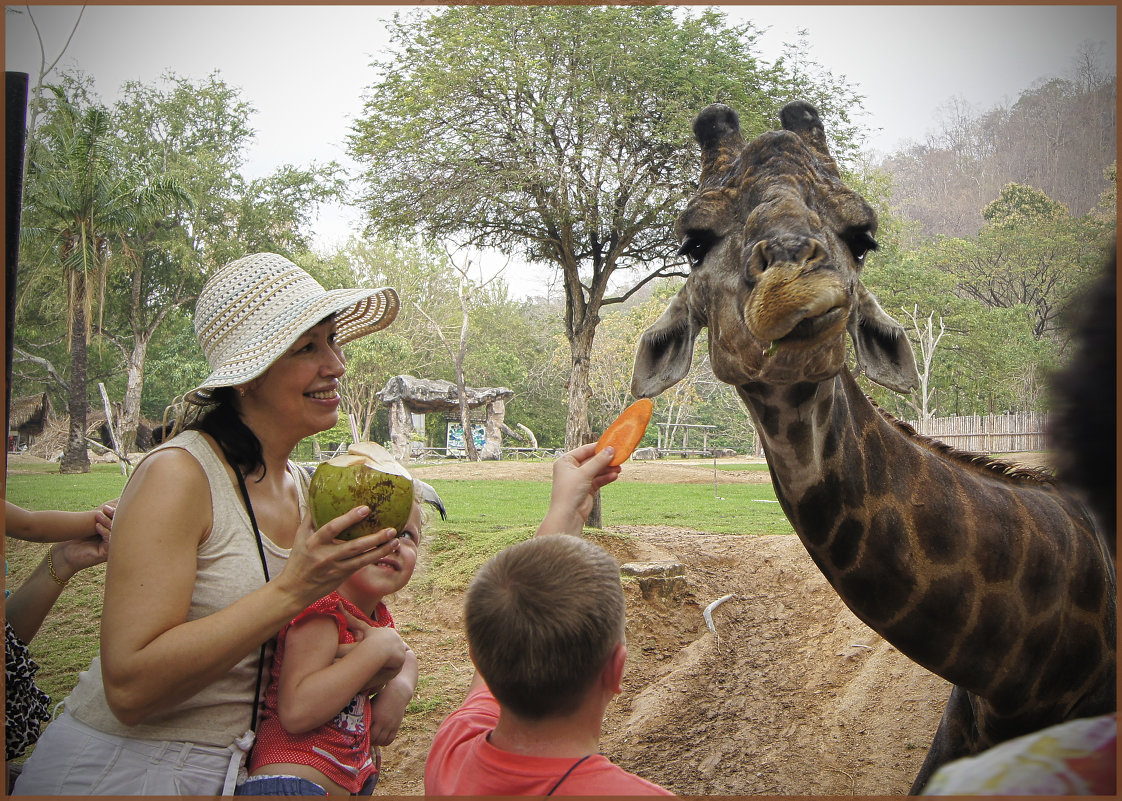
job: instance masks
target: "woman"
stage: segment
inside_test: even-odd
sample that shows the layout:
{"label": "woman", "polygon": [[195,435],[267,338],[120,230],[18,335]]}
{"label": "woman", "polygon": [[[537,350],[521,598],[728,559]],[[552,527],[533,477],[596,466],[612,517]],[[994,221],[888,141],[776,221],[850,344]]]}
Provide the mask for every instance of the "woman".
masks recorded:
{"label": "woman", "polygon": [[196,305],[195,332],[213,373],[186,396],[186,429],[142,460],[127,485],[115,513],[103,611],[100,655],[80,677],[62,715],[47,727],[15,786],[14,794],[167,794],[212,795],[230,791],[253,736],[266,642],[310,603],[336,589],[347,576],[397,550],[396,532],[389,529],[344,543],[334,536],[370,512],[361,506],[313,531],[307,510],[306,475],[287,458],[301,439],[332,427],[338,419],[338,382],[346,370],[340,345],[383,328],[395,318],[399,302],[393,288],[326,291],[302,269],[276,254],[256,254],[233,262],[208,280]]}

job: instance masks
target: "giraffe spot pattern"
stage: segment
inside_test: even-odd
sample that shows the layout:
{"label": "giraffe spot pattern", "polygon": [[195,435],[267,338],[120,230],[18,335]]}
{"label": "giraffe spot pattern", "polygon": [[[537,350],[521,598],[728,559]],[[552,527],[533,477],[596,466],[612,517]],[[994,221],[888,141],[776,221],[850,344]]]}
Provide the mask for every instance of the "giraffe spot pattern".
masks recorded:
{"label": "giraffe spot pattern", "polygon": [[1057,602],[1062,594],[1061,575],[1057,568],[1059,562],[1058,555],[1049,543],[1043,542],[1037,531],[1035,535],[1027,538],[1025,555],[1018,581],[1018,590],[1023,597],[1026,610],[1030,615],[1044,611]]}
{"label": "giraffe spot pattern", "polygon": [[1007,590],[996,588],[981,595],[974,623],[965,634],[960,649],[961,653],[971,655],[979,675],[989,677],[998,676],[1007,656],[1016,645],[1017,633],[1024,628],[1024,616],[1020,608],[1009,595]]}
{"label": "giraffe spot pattern", "polygon": [[864,554],[856,568],[840,580],[843,590],[842,595],[852,602],[851,606],[867,610],[880,610],[885,618],[892,617],[904,608],[915,591],[917,582],[913,567],[903,559],[898,543],[904,532],[902,520],[896,510],[884,507],[873,516],[866,541]]}
{"label": "giraffe spot pattern", "polygon": [[786,405],[796,408],[801,407],[811,401],[816,395],[818,388],[818,384],[810,382],[799,382],[790,386],[787,390],[785,396]]}
{"label": "giraffe spot pattern", "polygon": [[844,571],[850,568],[855,562],[858,556],[864,531],[864,526],[852,517],[846,517],[840,523],[829,545],[829,561],[836,569]]}
{"label": "giraffe spot pattern", "polygon": [[1037,688],[1037,696],[1047,698],[1056,698],[1064,696],[1065,692],[1081,689],[1100,665],[1103,657],[1103,648],[1099,632],[1081,621],[1069,621],[1065,627],[1061,646],[1054,651],[1051,658],[1043,667]]}
{"label": "giraffe spot pattern", "polygon": [[[973,531],[971,558],[983,581],[993,584],[1012,580],[1016,575],[1019,564],[1023,561],[1026,542],[1023,531],[1018,528],[991,525],[984,530]],[[1001,496],[982,484],[973,488],[978,508],[996,509],[1002,502]]]}
{"label": "giraffe spot pattern", "polygon": [[774,406],[762,403],[757,405],[757,410],[759,417],[759,421],[766,434],[774,438],[778,436],[780,429],[780,414],[779,409]]}
{"label": "giraffe spot pattern", "polygon": [[958,499],[944,490],[945,482],[929,483],[917,504],[911,507],[912,530],[923,533],[919,540],[924,556],[938,564],[950,564],[962,558],[968,545],[961,537],[956,523],[966,515]]}
{"label": "giraffe spot pattern", "polygon": [[807,465],[813,456],[813,450],[809,446],[811,442],[811,426],[803,420],[796,420],[787,425],[786,434],[789,446],[794,449],[800,464]]}
{"label": "giraffe spot pattern", "polygon": [[795,514],[798,528],[812,545],[821,546],[825,544],[833,527],[833,519],[837,512],[836,497],[837,499],[839,481],[837,475],[831,473],[824,477],[822,481],[810,488],[797,503]]}
{"label": "giraffe spot pattern", "polygon": [[1069,574],[1068,594],[1071,601],[1080,609],[1092,612],[1098,612],[1106,599],[1106,594],[1109,578],[1103,575],[1100,562],[1092,558],[1092,548],[1076,548],[1070,557],[1073,561]]}
{"label": "giraffe spot pattern", "polygon": [[872,429],[865,438],[864,444],[865,462],[867,466],[867,483],[869,494],[876,496],[882,496],[888,493],[891,487],[891,477],[885,447],[878,430]]}
{"label": "giraffe spot pattern", "polygon": [[1047,616],[1025,635],[1018,653],[1015,659],[1017,663],[1022,664],[1043,665],[1050,659],[1055,651],[1060,631],[1060,620],[1055,616]]}
{"label": "giraffe spot pattern", "polygon": [[974,594],[970,578],[961,572],[933,580],[911,611],[891,626],[886,633],[887,639],[919,663],[936,669],[945,665],[951,657],[961,632],[972,613]]}

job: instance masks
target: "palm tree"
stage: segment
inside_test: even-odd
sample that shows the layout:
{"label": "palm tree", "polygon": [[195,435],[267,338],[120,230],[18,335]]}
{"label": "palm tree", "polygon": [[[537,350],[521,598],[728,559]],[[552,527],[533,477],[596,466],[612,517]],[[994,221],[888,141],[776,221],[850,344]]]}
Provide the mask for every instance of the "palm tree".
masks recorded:
{"label": "palm tree", "polygon": [[66,293],[68,344],[71,366],[68,388],[69,432],[60,468],[63,473],[89,472],[89,460],[85,442],[88,402],[87,351],[94,308],[101,310],[112,246],[123,241],[131,227],[141,218],[158,212],[173,200],[182,200],[182,194],[162,181],[149,181],[135,163],[125,164],[114,154],[116,139],[108,112],[98,105],[82,109],[61,88],[52,86],[54,101],[31,143],[26,185],[24,225],[20,238],[44,244],[42,251],[58,261]]}

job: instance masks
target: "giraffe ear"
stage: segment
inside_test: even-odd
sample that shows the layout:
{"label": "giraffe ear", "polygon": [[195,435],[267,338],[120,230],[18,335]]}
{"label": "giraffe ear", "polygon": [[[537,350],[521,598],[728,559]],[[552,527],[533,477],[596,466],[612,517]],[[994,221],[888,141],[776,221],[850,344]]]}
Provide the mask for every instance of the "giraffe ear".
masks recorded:
{"label": "giraffe ear", "polygon": [[691,365],[695,341],[700,329],[679,297],[675,296],[657,321],[642,334],[637,349],[630,392],[637,398],[656,396],[685,377],[688,373]]}
{"label": "giraffe ear", "polygon": [[919,385],[919,378],[912,349],[903,327],[882,309],[874,295],[858,281],[856,311],[851,317],[848,329],[852,339],[856,355],[858,372],[864,372],[869,379],[898,393],[906,394]]}

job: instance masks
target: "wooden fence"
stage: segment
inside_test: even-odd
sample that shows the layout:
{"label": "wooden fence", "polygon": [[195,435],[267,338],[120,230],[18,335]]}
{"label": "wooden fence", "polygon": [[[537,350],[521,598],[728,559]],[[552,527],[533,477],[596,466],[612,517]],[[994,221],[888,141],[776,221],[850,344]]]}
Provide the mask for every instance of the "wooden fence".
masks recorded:
{"label": "wooden fence", "polygon": [[906,421],[921,434],[939,440],[956,449],[987,454],[1041,451],[1046,449],[1045,432],[1047,421],[1047,415],[1035,412],[982,416],[958,416],[926,419],[921,421]]}

